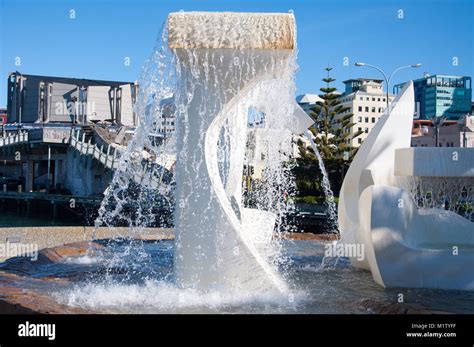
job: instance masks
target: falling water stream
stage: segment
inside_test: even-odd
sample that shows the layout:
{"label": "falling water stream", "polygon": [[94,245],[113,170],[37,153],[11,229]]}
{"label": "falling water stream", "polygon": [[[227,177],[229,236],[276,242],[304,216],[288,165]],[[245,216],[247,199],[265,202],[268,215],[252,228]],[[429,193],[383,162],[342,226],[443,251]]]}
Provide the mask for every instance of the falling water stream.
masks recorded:
{"label": "falling water stream", "polygon": [[337,232],[338,228],[337,223],[337,209],[334,197],[334,195],[330,186],[330,182],[328,176],[322,157],[319,151],[318,147],[314,141],[311,131],[307,130],[305,133],[305,138],[309,141],[312,148],[317,158],[319,167],[323,177],[322,182],[322,186],[325,194],[327,207],[327,211],[332,229],[331,232]]}
{"label": "falling water stream", "polygon": [[[72,304],[99,296],[112,302],[119,300],[127,301],[118,292],[130,295],[142,286],[145,292],[155,291],[147,296],[158,298],[173,296],[169,291],[174,291],[178,300],[192,304],[200,297],[205,305],[209,297],[219,297],[221,301],[261,300],[275,300],[270,294],[249,292],[229,293],[212,290],[201,293],[192,289],[181,289],[175,285],[175,275],[166,258],[159,260],[150,251],[146,242],[138,240],[146,228],[167,226],[180,223],[194,212],[182,208],[193,204],[204,211],[194,222],[194,233],[200,240],[193,251],[197,258],[206,258],[205,247],[225,243],[221,238],[209,240],[208,222],[204,216],[209,208],[217,213],[210,201],[201,201],[197,206],[195,201],[212,188],[200,167],[207,165],[200,155],[206,139],[209,115],[215,114],[225,107],[228,119],[223,125],[216,143],[219,175],[228,198],[238,217],[243,209],[247,207],[242,195],[252,196],[252,208],[271,213],[275,218],[275,234],[280,235],[290,229],[284,216],[291,209],[295,188],[287,158],[281,154],[291,149],[290,115],[294,113],[296,55],[288,50],[185,48],[178,50],[169,48],[168,22],[166,23],[150,58],[144,65],[139,83],[140,87],[135,109],[140,121],[134,137],[120,158],[120,162],[103,200],[95,226],[105,226],[115,230],[116,226],[127,227],[128,232],[117,235],[127,241],[118,247],[114,239],[106,246],[116,250],[99,259],[106,269],[101,276],[94,276],[83,283],[78,283],[68,295],[68,302]],[[246,132],[256,137],[256,155],[252,163],[260,169],[252,188],[242,184],[242,178],[232,181],[229,172],[235,171],[236,158],[229,157],[229,153],[236,153],[234,146],[241,146],[243,155],[246,141],[235,129],[246,127],[251,109],[262,115],[262,128],[257,131],[249,127]],[[245,224],[242,237],[252,244],[262,259],[288,280],[287,270],[289,262],[280,237],[268,237],[268,231],[260,228],[249,230]],[[272,17],[250,16],[241,26],[226,26],[226,37],[231,41],[240,39],[242,32],[251,32],[246,26],[254,27],[256,20],[264,36],[279,26],[277,19],[272,22]],[[159,142],[149,134],[158,134],[165,107],[170,104],[165,100],[172,100],[177,131]],[[173,165],[166,167],[158,159],[174,155],[186,176],[195,179],[194,185],[179,185],[173,171]],[[214,38],[220,35],[220,28],[203,24],[200,36]],[[177,205],[178,212],[171,221],[156,210],[157,204],[170,211]],[[234,94],[240,97],[229,100],[224,92],[230,85],[236,88]],[[181,243],[178,239],[174,245],[174,253]],[[287,302],[286,293],[282,299]],[[226,229],[219,234],[225,235]]]}

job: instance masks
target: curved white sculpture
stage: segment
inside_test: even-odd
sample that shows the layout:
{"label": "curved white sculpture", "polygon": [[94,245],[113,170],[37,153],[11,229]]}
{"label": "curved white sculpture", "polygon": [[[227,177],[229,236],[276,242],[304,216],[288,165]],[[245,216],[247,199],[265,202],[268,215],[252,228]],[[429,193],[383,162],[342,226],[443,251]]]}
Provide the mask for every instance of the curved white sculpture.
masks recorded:
{"label": "curved white sculpture", "polygon": [[[243,208],[241,202],[242,171],[244,159],[247,128],[247,114],[239,109],[239,103],[259,82],[273,78],[274,66],[291,58],[295,45],[295,24],[293,14],[270,14],[181,12],[170,14],[168,18],[169,45],[177,59],[180,94],[192,96],[179,118],[177,142],[178,158],[176,169],[176,197],[175,226],[176,234],[174,262],[176,281],[181,286],[206,290],[211,288],[252,291],[287,291],[287,286],[276,270],[262,256],[246,231],[250,230],[265,230],[265,234],[272,233],[276,218],[269,212]],[[220,177],[217,145],[224,127],[229,137],[229,148],[230,164],[225,185]],[[295,105],[294,132],[301,132],[313,123],[311,119]],[[250,57],[253,63],[239,66],[238,77],[231,67]]]}
{"label": "curved white sculpture", "polygon": [[367,253],[363,261],[351,259],[354,266],[370,269],[369,260],[373,258],[370,241],[364,239],[364,235],[360,233],[359,208],[359,198],[364,189],[372,185],[396,185],[396,179],[393,169],[395,154],[395,149],[409,147],[411,139],[412,116],[414,111],[414,103],[413,84],[409,82],[391,105],[391,111],[386,110],[369,134],[359,149],[348,170],[341,188],[338,210],[338,217],[342,241],[346,243],[363,243]]}
{"label": "curved white sculpture", "polygon": [[[363,261],[351,257],[351,264],[371,271],[375,281],[385,287],[413,287],[474,290],[474,223],[452,212],[439,209],[417,209],[407,192],[397,186],[397,175],[425,175],[441,177],[473,177],[474,156],[463,149],[463,164],[455,163],[449,168],[443,168],[432,160],[439,156],[438,163],[447,163],[446,155],[451,158],[454,148],[448,154],[445,149],[405,148],[410,146],[412,119],[414,105],[413,86],[410,81],[396,98],[390,111],[382,116],[359,150],[347,173],[340,193],[339,208],[339,219],[342,241],[347,244],[364,244],[365,253]],[[418,153],[425,156],[422,165]]]}

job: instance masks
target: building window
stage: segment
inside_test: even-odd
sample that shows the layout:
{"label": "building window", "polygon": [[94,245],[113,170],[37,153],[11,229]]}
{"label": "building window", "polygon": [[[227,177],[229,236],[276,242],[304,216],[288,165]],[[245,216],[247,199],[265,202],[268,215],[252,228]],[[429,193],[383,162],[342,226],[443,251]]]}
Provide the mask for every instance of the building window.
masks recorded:
{"label": "building window", "polygon": [[377,101],[380,101],[380,99],[379,97]]}
{"label": "building window", "polygon": [[375,97],[372,97],[372,101],[375,101]]}
{"label": "building window", "polygon": [[358,122],[362,122],[362,118],[360,115],[358,118]]}
{"label": "building window", "polygon": [[376,108],[374,107],[372,107],[372,112],[375,113],[376,112]]}
{"label": "building window", "polygon": [[369,130],[369,129],[367,126],[365,129],[365,133],[368,134]]}
{"label": "building window", "polygon": [[366,97],[366,100],[369,101],[369,97]]}
{"label": "building window", "polygon": [[362,139],[360,138],[358,138],[358,144],[361,144],[362,143]]}
{"label": "building window", "polygon": [[371,118],[372,123],[375,123],[376,122],[376,118],[374,117]]}
{"label": "building window", "polygon": [[381,99],[383,100],[383,102],[387,101],[384,99],[386,98]]}
{"label": "building window", "polygon": [[369,112],[369,108],[367,105],[365,108],[365,112]]}
{"label": "building window", "polygon": [[359,106],[358,109],[359,112],[362,112],[362,106]]}
{"label": "building window", "polygon": [[365,122],[368,123],[369,121],[369,117],[365,117]]}
{"label": "building window", "polygon": [[360,100],[363,100],[363,97],[360,97]]}
{"label": "building window", "polygon": [[362,132],[362,128],[360,127],[358,127],[358,132]]}

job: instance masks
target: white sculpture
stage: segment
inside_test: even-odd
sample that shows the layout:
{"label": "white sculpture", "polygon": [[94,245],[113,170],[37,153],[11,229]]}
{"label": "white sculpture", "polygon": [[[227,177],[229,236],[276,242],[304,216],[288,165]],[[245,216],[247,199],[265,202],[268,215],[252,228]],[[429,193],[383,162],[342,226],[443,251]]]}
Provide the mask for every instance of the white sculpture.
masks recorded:
{"label": "white sculpture", "polygon": [[[275,217],[269,212],[245,208],[241,204],[242,171],[244,159],[247,128],[247,113],[240,109],[240,103],[259,82],[272,80],[278,72],[275,66],[286,63],[295,49],[295,22],[292,14],[270,14],[181,12],[170,14],[168,18],[168,43],[176,58],[178,67],[180,95],[191,95],[185,109],[179,110],[177,143],[178,159],[176,167],[176,195],[175,228],[176,232],[174,264],[176,281],[181,286],[206,290],[212,288],[252,291],[270,290],[282,292],[287,291],[287,285],[273,266],[266,262],[251,239],[249,231],[263,231],[267,235],[273,231]],[[222,135],[222,128],[229,139],[229,165],[226,183],[221,180],[218,159],[218,143]],[[299,134],[312,124],[311,120],[295,103],[294,108],[295,114],[292,131]]]}
{"label": "white sculpture", "polygon": [[[364,245],[365,255],[364,260],[350,259],[354,266],[370,270],[375,281],[385,287],[414,287],[474,290],[474,223],[453,212],[440,209],[418,209],[407,192],[399,186],[399,176],[445,177],[448,181],[453,177],[474,177],[474,154],[472,149],[436,148],[410,148],[412,117],[414,109],[413,83],[409,82],[394,101],[390,111],[382,116],[359,150],[347,173],[340,192],[339,209],[339,223],[343,242],[347,244],[359,243]],[[453,154],[457,150],[460,156],[456,162],[452,162]]]}

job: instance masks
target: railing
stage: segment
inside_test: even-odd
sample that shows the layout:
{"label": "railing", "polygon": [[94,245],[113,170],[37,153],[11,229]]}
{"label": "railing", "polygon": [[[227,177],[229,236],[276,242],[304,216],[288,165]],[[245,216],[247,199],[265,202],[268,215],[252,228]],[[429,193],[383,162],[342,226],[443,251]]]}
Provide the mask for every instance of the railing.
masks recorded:
{"label": "railing", "polygon": [[80,130],[71,130],[70,142],[70,146],[74,148],[84,155],[90,155],[106,167],[113,170],[120,156],[120,151],[116,147],[112,147],[110,144],[105,146],[103,144],[99,147],[95,144],[91,144],[91,138],[86,142],[86,134],[84,133],[81,134]]}
{"label": "railing", "polygon": [[[86,139],[86,135],[83,131],[81,134],[80,130],[71,130],[70,145],[77,150],[83,155],[90,155],[109,169],[115,169],[120,160],[121,153],[117,148],[110,145],[101,145],[100,147],[91,143],[92,138]],[[155,177],[153,174],[153,170],[150,170],[150,164],[147,160],[138,164],[143,167],[133,175],[133,180],[137,183],[146,185],[153,189],[159,188],[163,177]],[[128,164],[132,166],[132,163]]]}
{"label": "railing", "polygon": [[[108,144],[97,145],[92,143],[92,137],[89,137],[86,141],[86,133],[81,131],[80,129],[71,129],[68,141],[70,146],[76,150],[82,155],[90,155],[107,168],[114,170],[118,165],[121,152],[118,148]],[[34,134],[29,139],[28,131],[24,130],[18,130],[15,132],[9,132],[6,137],[0,137],[0,147],[10,145],[14,145],[31,141],[35,142],[39,140],[38,134]],[[161,177],[155,177],[152,173],[147,170],[149,163],[142,163],[143,169],[139,171],[142,173],[134,175],[134,180],[138,183],[144,183],[153,188],[159,187],[161,181]]]}
{"label": "railing", "polygon": [[20,131],[14,132],[10,132],[6,134],[8,135],[4,137],[0,137],[0,147],[19,144],[22,143],[28,143],[28,132],[19,130]]}

